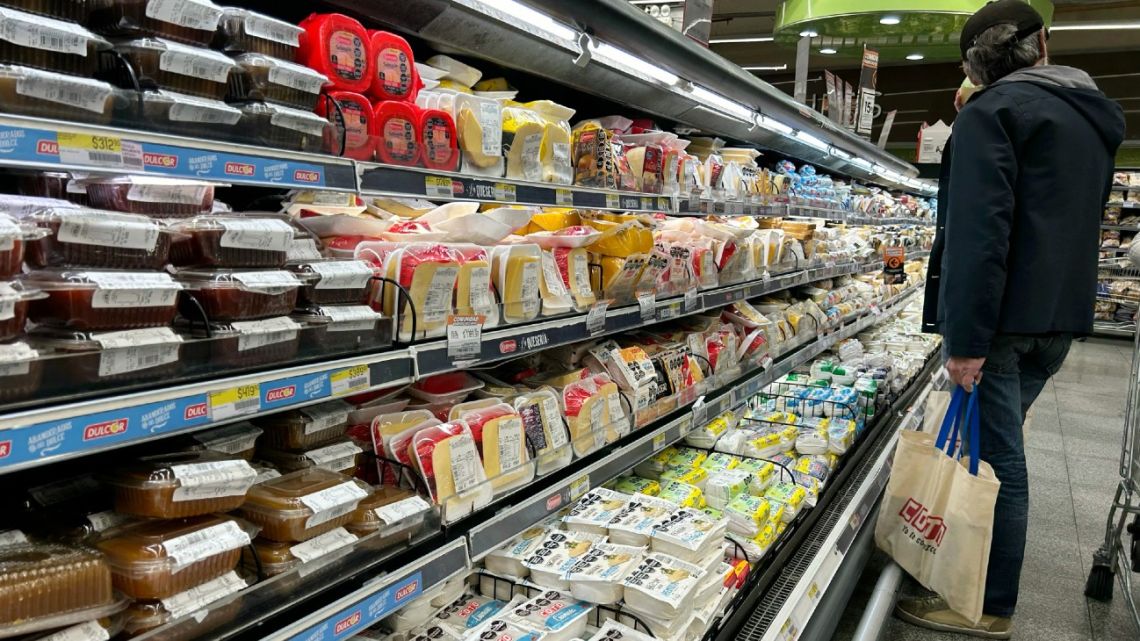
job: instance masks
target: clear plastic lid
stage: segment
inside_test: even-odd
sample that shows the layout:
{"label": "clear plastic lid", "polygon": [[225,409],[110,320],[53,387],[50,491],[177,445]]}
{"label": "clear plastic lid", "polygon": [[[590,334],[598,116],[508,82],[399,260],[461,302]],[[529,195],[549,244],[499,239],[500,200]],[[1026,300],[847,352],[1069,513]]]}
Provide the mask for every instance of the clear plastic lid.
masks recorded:
{"label": "clear plastic lid", "polygon": [[254,249],[269,251],[287,252],[292,241],[300,232],[283,217],[271,215],[203,215],[188,220],[175,222],[170,228],[181,233],[194,234],[205,232],[222,232],[219,244],[223,247]]}
{"label": "clear plastic lid", "polygon": [[110,49],[110,42],[83,27],[74,23],[6,8],[0,8],[0,40],[5,40],[19,46],[34,48],[59,53],[87,56],[89,43],[94,43],[97,49]]}
{"label": "clear plastic lid", "polygon": [[351,505],[344,513],[351,512],[370,492],[368,486],[361,481],[317,467],[312,467],[280,476],[253,486],[242,509],[269,510],[280,513],[284,516],[306,515]]}
{"label": "clear plastic lid", "polygon": [[98,543],[98,547],[117,571],[142,572],[159,568],[166,568],[176,571],[198,561],[249,545],[258,528],[246,521],[226,515],[209,515],[185,519],[144,521]]}
{"label": "clear plastic lid", "polygon": [[188,204],[202,203],[208,194],[212,196],[214,184],[209,182],[157,176],[133,175],[113,175],[111,176],[90,176],[78,181],[85,186],[123,186],[128,192],[128,198],[133,201],[142,202]]}
{"label": "clear plastic lid", "polygon": [[334,472],[349,474],[355,469],[358,458],[363,449],[349,439],[337,440],[329,444],[326,438],[326,444],[301,451],[264,448],[259,451],[259,456],[282,470],[292,471],[311,468],[319,468]]}
{"label": "clear plastic lid", "polygon": [[157,246],[160,235],[171,234],[157,222],[145,216],[108,211],[90,208],[75,208],[49,207],[27,215],[25,220],[54,230],[57,242],[147,251],[153,251]]}
{"label": "clear plastic lid", "polygon": [[44,347],[67,352],[78,352],[115,350],[136,347],[165,345],[173,348],[181,344],[184,339],[170,328],[164,327],[108,332],[93,332],[58,330],[45,327],[37,327],[30,334],[38,347]]}
{"label": "clear plastic lid", "polygon": [[302,278],[288,271],[282,270],[238,270],[217,269],[213,270],[181,270],[176,273],[176,279],[189,291],[214,290],[230,290],[266,294],[279,294],[302,287]]}
{"label": "clear plastic lid", "polygon": [[304,93],[319,94],[322,88],[328,81],[325,75],[308,67],[274,58],[260,53],[246,53],[234,57],[234,61],[242,68],[248,71],[260,71],[266,73],[266,80],[271,84],[284,86]]}
{"label": "clear plastic lid", "polygon": [[364,330],[375,327],[375,323],[386,317],[366,305],[332,305],[328,306],[314,306],[297,310],[292,316],[297,321],[309,324],[325,326],[331,331],[345,331]]}
{"label": "clear plastic lid", "polygon": [[[151,292],[177,291],[182,289],[182,285],[174,280],[169,274],[157,272],[115,271],[104,271],[58,268],[49,268],[32,272],[24,276],[24,281],[43,291],[66,291],[85,290],[106,292],[102,298],[116,297],[122,298],[124,293],[114,297],[113,293],[128,290],[135,292],[134,301],[140,306],[144,306],[144,300],[165,299],[166,295],[160,293],[157,297]],[[108,306],[113,300],[102,300],[102,306]]]}
{"label": "clear plastic lid", "polygon": [[170,122],[233,126],[241,119],[241,111],[221,101],[164,90],[141,92],[144,109],[149,118],[154,116],[150,106],[164,110],[165,118]]}
{"label": "clear plastic lid", "polygon": [[[240,36],[282,45],[285,50],[293,50],[299,46],[300,35],[305,31],[296,25],[245,9],[226,6],[223,10],[220,25],[220,31],[231,39],[235,39]],[[222,48],[228,50],[239,43],[231,42]]]}
{"label": "clear plastic lid", "polygon": [[328,120],[314,113],[268,103],[249,103],[240,106],[241,111],[245,115],[267,118],[272,126],[293,131],[312,136],[322,136],[329,125]]}
{"label": "clear plastic lid", "polygon": [[15,96],[56,103],[98,114],[109,115],[111,109],[114,105],[112,98],[118,90],[108,83],[90,78],[78,77],[24,66],[0,65],[0,78],[15,78]]}
{"label": "clear plastic lid", "polygon": [[253,449],[259,436],[263,433],[262,429],[248,422],[242,422],[196,433],[191,435],[192,439],[201,445],[204,449],[225,454],[236,455]]}
{"label": "clear plastic lid", "polygon": [[175,501],[181,489],[186,498],[200,498],[244,494],[253,483],[257,473],[246,460],[211,451],[175,453],[141,457],[137,464],[130,464],[119,469],[110,479],[111,484],[141,489],[176,488]]}
{"label": "clear plastic lid", "polygon": [[290,270],[303,276],[313,276],[309,280],[316,289],[360,289],[366,287],[374,274],[371,264],[362,260],[351,260],[328,259],[324,260],[304,262],[290,265]]}
{"label": "clear plastic lid", "polygon": [[196,47],[159,38],[138,38],[132,40],[116,43],[114,48],[120,52],[159,56],[158,68],[163,71],[178,75],[188,76],[216,83],[226,83],[230,72],[237,68],[237,64],[227,56],[219,52],[204,48]]}

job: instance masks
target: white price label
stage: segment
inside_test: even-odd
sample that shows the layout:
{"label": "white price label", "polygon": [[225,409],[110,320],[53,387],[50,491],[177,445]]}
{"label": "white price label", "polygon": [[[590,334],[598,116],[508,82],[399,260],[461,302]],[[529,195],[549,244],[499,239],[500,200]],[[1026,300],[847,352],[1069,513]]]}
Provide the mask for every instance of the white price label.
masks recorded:
{"label": "white price label", "polygon": [[212,32],[216,30],[223,10],[208,0],[149,0],[145,10],[146,16],[154,20],[171,23],[191,29]]}
{"label": "white price label", "polygon": [[609,301],[607,300],[601,300],[592,305],[587,314],[585,323],[587,332],[591,336],[599,334],[605,331],[606,327],[606,317]]}
{"label": "white price label", "polygon": [[143,345],[130,347],[105,349],[100,353],[99,372],[99,377],[109,377],[132,371],[136,371],[158,367],[176,362],[180,354],[181,343]]}
{"label": "white price label", "polygon": [[222,523],[197,530],[184,535],[168,539],[161,544],[168,558],[174,561],[174,572],[178,572],[191,564],[250,544],[251,540],[249,534],[234,521],[228,520]]}
{"label": "white price label", "polygon": [[254,413],[260,411],[260,387],[256,384],[251,384],[230,388],[215,392],[211,392],[208,396],[209,414],[212,421],[218,421],[233,417]]}
{"label": "white price label", "polygon": [[179,483],[179,487],[175,488],[173,498],[174,502],[244,495],[252,485],[257,473],[246,460],[218,461],[170,466],[172,474]]}
{"label": "white price label", "polygon": [[447,439],[450,446],[449,456],[452,468],[451,472],[456,494],[461,495],[481,482],[483,475],[482,465],[474,439],[470,434],[464,433]]}
{"label": "white price label", "polygon": [[170,307],[175,304],[181,285],[172,280],[168,274],[158,273],[85,272],[87,279],[99,287],[92,294],[92,308]]}
{"label": "white price label", "polygon": [[223,247],[279,252],[288,252],[294,236],[294,229],[284,220],[273,218],[259,218],[251,217],[246,219],[230,218],[219,219],[215,221],[224,229],[219,244]]}
{"label": "white price label", "polygon": [[110,637],[109,631],[105,628],[97,621],[89,621],[56,632],[46,637],[40,637],[39,641],[107,641]]}
{"label": "white price label", "polygon": [[310,265],[312,272],[322,276],[315,286],[316,289],[360,289],[365,288],[373,275],[372,267],[367,263],[362,261],[351,260],[349,261],[339,261],[317,262]]}
{"label": "white price label", "polygon": [[304,456],[317,467],[335,472],[340,472],[354,466],[357,456],[362,452],[361,448],[352,442],[343,442],[307,451]]}
{"label": "white price label", "polygon": [[243,114],[240,110],[219,101],[211,100],[159,90],[158,94],[169,98],[172,102],[168,114],[170,120],[176,122],[191,122],[205,124],[217,124],[232,125],[236,124]]}
{"label": "white price label", "polygon": [[700,308],[700,297],[699,292],[695,287],[686,291],[684,295],[684,308],[686,312],[690,312],[695,311]]}
{"label": "white price label", "polygon": [[247,35],[277,42],[293,47],[299,47],[299,37],[303,30],[296,26],[287,22],[252,13],[248,13],[243,20],[243,25]]}
{"label": "white price label", "polygon": [[422,521],[424,514],[432,508],[424,499],[418,496],[413,496],[374,509],[373,512],[377,518],[387,525],[395,525],[416,517]]}
{"label": "white price label", "polygon": [[276,60],[268,73],[268,81],[272,84],[282,85],[304,93],[313,94],[318,94],[326,81],[324,76],[305,67]]}
{"label": "white price label", "polygon": [[369,366],[365,365],[358,365],[333,372],[330,377],[332,396],[339,396],[347,395],[367,389],[371,386]]}
{"label": "white price label", "polygon": [[478,120],[482,131],[482,153],[486,156],[502,156],[502,126],[501,105],[497,101],[489,100],[481,100],[479,104]]}
{"label": "white price label", "polygon": [[572,207],[574,202],[573,193],[570,189],[557,188],[555,191],[555,205],[562,207]]}
{"label": "white price label", "polygon": [[482,326],[486,317],[482,315],[447,315],[447,346],[448,358],[455,360],[465,360],[476,359],[480,356],[482,344],[481,336]]}
{"label": "white price label", "polygon": [[304,564],[352,544],[358,540],[356,536],[348,532],[341,526],[314,538],[289,548],[290,553]]}
{"label": "white price label", "polygon": [[572,502],[576,501],[588,492],[590,488],[590,479],[588,474],[579,477],[571,482],[569,486],[570,501]]}
{"label": "white price label", "polygon": [[[61,223],[57,235],[57,242],[152,251],[156,248],[160,230],[157,222],[139,217],[106,213],[94,215],[90,212],[60,212]],[[60,143],[61,151],[64,144]]]}
{"label": "white price label", "polygon": [[86,57],[88,41],[92,38],[92,34],[78,25],[43,16],[8,10],[0,9],[0,38],[19,46]]}
{"label": "white price label", "polygon": [[246,587],[246,582],[237,575],[236,571],[231,571],[222,576],[170,597],[161,600],[162,605],[170,614],[172,619],[176,619],[198,611],[215,602]]}
{"label": "white price label", "polygon": [[169,184],[132,184],[128,190],[127,199],[135,202],[158,203],[171,203],[185,205],[203,205],[208,186],[204,185]]}
{"label": "white price label", "polygon": [[231,323],[231,327],[238,333],[238,351],[243,352],[290,341],[295,340],[301,325],[289,318],[281,317],[259,321],[244,321]]}
{"label": "white price label", "polygon": [[325,431],[341,426],[346,426],[348,418],[348,406],[342,402],[337,401],[332,403],[313,406],[300,410],[301,415],[306,419],[302,433],[309,435]]}
{"label": "white price label", "polygon": [[313,527],[347,514],[355,509],[360,500],[369,494],[354,481],[348,481],[337,485],[299,498],[302,503],[314,513],[307,519],[306,528]]}
{"label": "white price label", "polygon": [[515,185],[503,183],[495,183],[494,190],[495,196],[495,200],[499,202],[515,202],[517,199],[517,191]]}
{"label": "white price label", "polygon": [[639,292],[637,298],[642,322],[651,322],[655,319],[656,311],[655,293],[651,291]]}
{"label": "white price label", "polygon": [[312,136],[321,136],[324,132],[329,123],[323,118],[312,113],[278,106],[274,106],[274,112],[270,118],[270,124],[275,127],[285,128]]}
{"label": "white price label", "polygon": [[17,80],[16,89],[17,94],[41,100],[78,107],[87,111],[102,113],[107,110],[107,102],[113,91],[112,87],[107,83],[86,78],[78,78],[30,69],[25,69],[24,75]]}
{"label": "white price label", "polygon": [[130,521],[132,517],[110,510],[89,514],[86,518],[94,530],[101,533],[124,524]]}
{"label": "white price label", "polygon": [[235,64],[226,55],[208,49],[198,48],[167,41],[162,42],[166,48],[159,57],[159,68],[164,71],[179,75],[189,76],[215,83],[226,83],[230,73]]}
{"label": "white price label", "polygon": [[314,239],[310,238],[295,238],[291,241],[287,251],[287,262],[293,263],[320,259],[321,255]]}

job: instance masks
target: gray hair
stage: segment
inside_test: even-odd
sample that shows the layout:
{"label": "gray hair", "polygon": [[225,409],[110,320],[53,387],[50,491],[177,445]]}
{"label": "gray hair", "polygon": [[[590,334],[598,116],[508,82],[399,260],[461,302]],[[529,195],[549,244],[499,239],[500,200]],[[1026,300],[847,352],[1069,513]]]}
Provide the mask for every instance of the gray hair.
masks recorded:
{"label": "gray hair", "polygon": [[1021,39],[1017,39],[1017,26],[1009,24],[999,24],[988,29],[978,36],[975,41],[967,51],[965,67],[966,73],[974,84],[981,86],[988,86],[1017,70],[1034,66],[1041,57],[1041,50],[1037,31]]}

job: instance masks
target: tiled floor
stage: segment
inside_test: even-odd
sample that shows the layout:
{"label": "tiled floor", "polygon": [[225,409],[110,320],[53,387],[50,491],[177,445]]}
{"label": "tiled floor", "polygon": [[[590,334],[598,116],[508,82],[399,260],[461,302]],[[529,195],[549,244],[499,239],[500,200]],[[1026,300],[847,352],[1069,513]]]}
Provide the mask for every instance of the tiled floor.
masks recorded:
{"label": "tiled floor", "polygon": [[[1117,484],[1124,406],[1132,347],[1129,341],[1092,339],[1075,344],[1063,368],[1044,390],[1035,404],[1026,439],[1031,495],[1029,534],[1014,639],[1028,641],[1110,641],[1139,639],[1117,584],[1115,588],[1116,599],[1108,605],[1084,599],[1083,592],[1093,552],[1102,543],[1108,507]],[[871,563],[838,628],[835,641],[849,640],[884,561],[880,553]],[[918,629],[891,618],[881,641],[960,641],[962,637]],[[913,593],[917,588],[909,580],[904,584],[903,593]],[[1140,575],[1134,575],[1134,589],[1140,598]]]}

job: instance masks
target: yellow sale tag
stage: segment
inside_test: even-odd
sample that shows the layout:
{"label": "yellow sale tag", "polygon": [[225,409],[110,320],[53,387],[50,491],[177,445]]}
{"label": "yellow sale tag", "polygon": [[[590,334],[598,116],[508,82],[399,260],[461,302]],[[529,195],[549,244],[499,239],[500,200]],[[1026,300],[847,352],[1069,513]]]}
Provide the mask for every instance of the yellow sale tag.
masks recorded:
{"label": "yellow sale tag", "polygon": [[208,399],[211,419],[215,421],[256,412],[260,410],[260,386],[255,384],[234,387],[210,393]]}
{"label": "yellow sale tag", "polygon": [[672,208],[670,199],[666,197],[657,197],[657,206],[659,211],[664,212],[671,212]]}
{"label": "yellow sale tag", "polygon": [[[123,142],[119,137],[65,132],[58,132],[57,137],[59,160],[61,164],[92,165],[110,167],[121,167],[127,164],[124,159]],[[137,143],[133,143],[133,149],[132,158],[138,162],[131,162],[132,167],[136,164],[141,168],[141,149]]]}
{"label": "yellow sale tag", "polygon": [[573,206],[573,192],[568,189],[562,189],[560,188],[555,190],[555,205],[569,207]]}
{"label": "yellow sale tag", "polygon": [[82,149],[115,153],[121,153],[122,149],[121,138],[109,136],[60,132],[56,135],[59,148]]}
{"label": "yellow sale tag", "polygon": [[586,474],[572,481],[569,487],[570,497],[571,501],[576,501],[590,489],[590,482],[588,474]]}
{"label": "yellow sale tag", "polygon": [[427,196],[434,197],[451,198],[454,194],[452,186],[452,179],[438,176],[427,176],[425,179],[425,192]]}
{"label": "yellow sale tag", "polygon": [[663,449],[666,441],[666,435],[663,433],[654,436],[652,440],[654,452]]}
{"label": "yellow sale tag", "polygon": [[618,194],[608,193],[606,195],[606,208],[616,209],[620,207],[620,198]]}
{"label": "yellow sale tag", "polygon": [[368,365],[360,365],[333,372],[330,377],[332,396],[340,396],[360,391],[370,387],[370,371]]}
{"label": "yellow sale tag", "polygon": [[495,183],[495,200],[501,202],[514,202],[517,200],[516,187],[515,185],[503,183]]}

